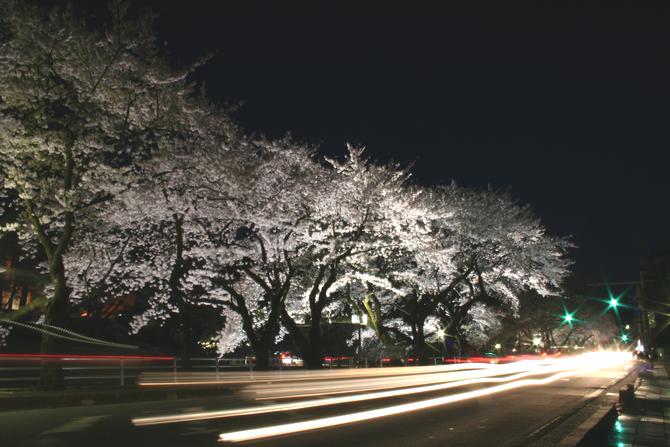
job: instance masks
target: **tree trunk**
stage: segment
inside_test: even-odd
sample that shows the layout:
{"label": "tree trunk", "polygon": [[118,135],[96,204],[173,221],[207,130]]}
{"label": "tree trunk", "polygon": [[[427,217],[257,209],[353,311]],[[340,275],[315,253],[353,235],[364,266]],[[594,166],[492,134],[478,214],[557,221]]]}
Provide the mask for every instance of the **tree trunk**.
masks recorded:
{"label": "tree trunk", "polygon": [[415,319],[412,323],[412,348],[413,354],[417,359],[417,363],[422,364],[428,364],[429,362],[426,347],[427,349],[424,330],[425,319],[419,315],[415,315]]}
{"label": "tree trunk", "polygon": [[254,352],[255,358],[255,369],[259,371],[266,371],[270,369],[270,348],[268,344],[260,341],[256,341],[258,342],[252,343],[252,348]]}
{"label": "tree trunk", "polygon": [[186,273],[186,268],[183,257],[184,242],[183,223],[183,216],[176,214],[174,215],[175,235],[175,257],[171,274],[169,279],[170,299],[177,307],[179,312],[180,332],[180,338],[181,368],[189,372],[192,368],[191,355],[192,333],[192,320],[189,306],[184,297],[181,288],[181,281]]}
{"label": "tree trunk", "polygon": [[[31,199],[24,202],[28,219],[34,231],[38,241],[45,251],[49,264],[49,271],[50,279],[54,288],[54,294],[52,300],[47,305],[44,316],[44,323],[61,327],[65,325],[69,312],[69,296],[63,259],[63,255],[69,244],[73,233],[75,218],[73,210],[65,211],[62,230],[55,245],[45,230],[38,216],[35,212],[35,207]],[[64,378],[62,369],[58,363],[50,362],[43,362],[41,367],[40,384],[41,389],[58,389],[64,387]],[[72,133],[68,138],[65,150],[65,164],[63,174],[63,189],[66,194],[70,193],[73,184],[74,162],[72,150],[76,137]],[[42,334],[41,349],[42,354],[54,353],[56,341],[52,336]]]}
{"label": "tree trunk", "polygon": [[192,370],[192,363],[191,359],[192,355],[192,351],[191,347],[192,341],[192,320],[189,307],[187,303],[183,303],[179,308],[180,316],[180,331],[181,365],[182,369],[186,371]]}
{"label": "tree trunk", "polygon": [[[68,293],[62,256],[50,262],[50,278],[54,288],[53,298],[47,304],[44,316],[44,323],[56,326],[62,327],[66,325],[68,316]],[[64,375],[62,369],[58,363],[51,361],[43,361],[41,366],[40,383],[40,389],[60,389],[64,388]],[[57,343],[55,338],[43,333],[41,343],[41,354],[54,354],[57,348]]]}
{"label": "tree trunk", "polygon": [[323,350],[321,332],[321,315],[319,311],[318,313],[314,313],[311,317],[311,324],[309,332],[309,341],[307,347],[307,352],[303,353],[305,365],[308,369],[321,369],[322,367]]}
{"label": "tree trunk", "polygon": [[[307,337],[295,321],[282,306],[281,317],[283,323],[290,334],[296,348],[303,359],[304,364],[307,369],[318,369],[322,368],[322,353],[320,325],[315,326],[313,319]],[[320,316],[316,318],[320,322]]]}

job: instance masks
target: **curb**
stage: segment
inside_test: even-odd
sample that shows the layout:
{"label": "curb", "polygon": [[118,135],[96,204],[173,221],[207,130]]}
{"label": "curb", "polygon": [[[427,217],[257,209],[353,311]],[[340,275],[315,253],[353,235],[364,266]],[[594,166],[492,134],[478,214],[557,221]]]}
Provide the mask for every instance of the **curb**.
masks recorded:
{"label": "curb", "polygon": [[610,406],[604,406],[599,409],[567,437],[560,441],[557,445],[563,447],[584,447],[598,445],[598,441],[602,439],[603,433],[608,433],[609,429],[616,419],[618,414],[615,404]]}
{"label": "curb", "polygon": [[[602,440],[606,438],[609,433],[619,414],[618,409],[618,403],[602,405],[590,416],[567,436],[554,445],[565,447],[587,447],[602,444]],[[640,382],[640,369],[636,368],[627,375],[619,380],[609,388],[617,386],[624,382],[633,374],[635,374],[634,389],[638,389]]]}

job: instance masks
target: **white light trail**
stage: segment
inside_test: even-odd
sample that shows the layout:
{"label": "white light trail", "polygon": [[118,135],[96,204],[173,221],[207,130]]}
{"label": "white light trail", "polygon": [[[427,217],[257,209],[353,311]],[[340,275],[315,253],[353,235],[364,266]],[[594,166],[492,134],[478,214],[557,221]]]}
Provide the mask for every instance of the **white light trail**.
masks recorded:
{"label": "white light trail", "polygon": [[171,373],[160,373],[144,374],[138,382],[139,387],[172,387],[185,386],[238,385],[266,382],[288,382],[329,379],[342,379],[372,377],[383,377],[424,374],[433,374],[442,372],[493,368],[496,364],[486,363],[463,363],[457,364],[432,366],[406,367],[396,367],[360,369],[296,371],[233,373],[181,373],[177,374]]}
{"label": "white light trail", "polygon": [[486,388],[404,404],[397,405],[376,409],[294,423],[283,424],[258,428],[225,433],[221,434],[219,440],[223,442],[241,442],[298,433],[312,430],[332,427],[416,411],[440,406],[455,402],[461,401],[528,386],[545,385],[566,377],[574,376],[586,372],[609,367],[623,363],[630,359],[630,353],[603,352],[584,355],[574,358],[578,361],[570,361],[571,364],[583,366],[567,371],[563,371],[548,377],[540,379],[523,379]]}
{"label": "white light trail", "polygon": [[417,375],[367,378],[362,379],[312,382],[304,382],[289,384],[252,384],[246,387],[245,391],[255,393],[256,400],[296,399],[339,394],[348,394],[358,392],[366,392],[397,388],[432,384],[437,383],[460,381],[473,378],[496,376],[517,373],[551,363],[544,362],[521,362],[489,368],[470,370]]}
{"label": "white light trail", "polygon": [[[331,398],[244,408],[206,412],[138,418],[132,419],[132,423],[137,426],[153,425],[202,420],[215,419],[296,410],[301,410],[310,408],[379,399],[403,396],[413,394],[430,392],[476,384],[508,382],[530,376],[547,374],[568,369],[575,369],[573,365],[538,366],[525,364],[527,365],[507,365],[499,366],[497,371],[475,371],[471,373],[485,375],[484,377],[470,376],[474,378],[461,377],[457,378],[441,378],[442,382],[449,381],[446,383],[408,388],[397,389],[388,391],[376,392]],[[520,366],[531,369],[504,377],[489,377],[510,374],[521,369]],[[406,383],[402,382],[393,388],[398,388]]]}

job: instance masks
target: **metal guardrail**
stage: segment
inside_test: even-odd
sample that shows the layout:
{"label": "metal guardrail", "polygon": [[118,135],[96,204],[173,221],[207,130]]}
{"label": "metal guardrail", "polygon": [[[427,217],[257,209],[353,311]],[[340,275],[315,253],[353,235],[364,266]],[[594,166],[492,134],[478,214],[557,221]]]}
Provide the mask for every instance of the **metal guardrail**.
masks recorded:
{"label": "metal guardrail", "polygon": [[[141,374],[155,372],[169,372],[176,373],[184,370],[180,359],[170,356],[112,355],[27,354],[0,354],[0,388],[25,388],[38,385],[43,363],[48,362],[58,363],[63,371],[66,387],[73,388],[100,387],[113,387],[134,385]],[[239,358],[216,358],[197,357],[191,359],[191,372],[213,372],[254,370],[254,361],[253,357]],[[359,360],[355,363],[353,357],[324,357],[323,367],[328,368],[383,367],[392,365],[391,360],[385,358],[375,361]],[[300,366],[284,364],[281,358],[272,358],[270,364],[271,369],[293,369]],[[429,359],[435,365],[443,363],[443,358],[437,357]],[[397,365],[412,366],[416,364],[406,360]]]}
{"label": "metal guardrail", "polygon": [[[147,372],[174,372],[183,371],[181,359],[171,356],[111,355],[28,354],[0,354],[0,388],[24,388],[34,386],[39,383],[42,364],[46,362],[58,363],[64,373],[64,379],[67,387],[113,387],[133,385],[141,374]],[[190,359],[192,372],[210,372],[254,370],[254,358],[209,358],[197,357]],[[286,367],[277,359],[272,359],[271,364],[272,369],[282,369]]]}
{"label": "metal guardrail", "polygon": [[175,358],[170,356],[110,355],[27,354],[26,354],[0,354],[0,388],[21,388],[34,386],[39,383],[42,366],[47,363],[58,364],[63,372],[65,382],[67,387],[114,386],[123,386],[133,383],[142,372],[151,370],[160,371],[172,371],[176,367]]}

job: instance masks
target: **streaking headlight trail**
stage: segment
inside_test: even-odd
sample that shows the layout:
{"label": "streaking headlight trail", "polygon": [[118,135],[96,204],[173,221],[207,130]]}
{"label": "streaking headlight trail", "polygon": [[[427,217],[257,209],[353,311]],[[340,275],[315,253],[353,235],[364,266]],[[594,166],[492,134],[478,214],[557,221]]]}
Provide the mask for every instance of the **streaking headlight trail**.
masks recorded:
{"label": "streaking headlight trail", "polygon": [[[236,409],[152,417],[136,418],[131,422],[137,426],[165,424],[191,421],[223,418],[261,414],[284,411],[297,410],[348,403],[402,396],[437,391],[476,384],[508,382],[530,376],[548,374],[575,368],[569,364],[546,365],[537,365],[520,362],[521,363],[500,366],[492,370],[467,371],[470,374],[460,373],[441,374],[434,377],[422,378],[424,382],[442,381],[438,384],[406,388],[401,387],[408,386],[408,381],[401,379],[395,379],[395,385],[390,382],[380,388],[400,388],[387,391],[373,392],[330,398]],[[280,388],[284,392],[288,392],[288,388]],[[282,398],[296,396],[281,395]],[[354,388],[351,392],[358,391]],[[457,377],[446,377],[455,375]]]}
{"label": "streaking headlight trail", "polygon": [[485,396],[501,392],[529,386],[545,385],[564,378],[578,375],[591,371],[622,364],[631,359],[630,353],[612,352],[591,353],[565,360],[571,364],[572,368],[541,379],[522,379],[486,388],[404,404],[390,406],[378,409],[351,413],[343,415],[316,419],[301,422],[275,425],[224,433],[219,436],[219,442],[241,442],[268,438],[333,427],[422,410],[452,403]]}
{"label": "streaking headlight trail", "polygon": [[310,380],[334,380],[371,377],[383,377],[428,374],[453,371],[494,368],[498,365],[488,363],[465,363],[445,365],[412,367],[409,371],[406,367],[332,370],[252,372],[246,373],[225,373],[221,374],[213,373],[152,373],[144,374],[138,382],[139,387],[174,387],[185,386],[189,387],[219,385],[241,385],[268,382],[276,383],[283,382],[294,382]]}

